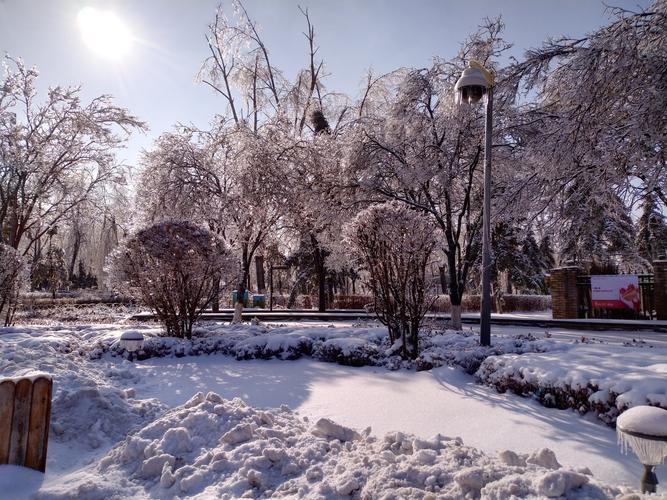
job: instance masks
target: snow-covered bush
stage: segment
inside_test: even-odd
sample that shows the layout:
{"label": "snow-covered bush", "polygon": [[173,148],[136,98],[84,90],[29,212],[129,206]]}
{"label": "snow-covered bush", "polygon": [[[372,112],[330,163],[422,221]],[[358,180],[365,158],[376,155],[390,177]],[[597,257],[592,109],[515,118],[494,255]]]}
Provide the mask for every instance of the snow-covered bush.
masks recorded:
{"label": "snow-covered bush", "polygon": [[541,352],[494,355],[486,357],[475,374],[477,380],[502,392],[510,391],[519,395],[535,398],[544,406],[562,409],[572,408],[582,413],[592,412],[600,419],[609,425],[614,425],[617,416],[631,407],[646,405],[661,407],[667,409],[667,386],[664,375],[657,368],[665,357],[665,350],[660,348],[634,349],[629,346],[601,345],[591,340],[561,345],[561,353],[555,357],[552,352]]}
{"label": "snow-covered bush", "polygon": [[364,210],[345,228],[346,238],[362,262],[363,268],[368,272],[370,289],[373,295],[375,312],[382,323],[387,325],[391,343],[401,340],[401,355],[405,358],[419,356],[418,333],[420,325],[434,298],[433,290],[429,290],[426,278],[426,269],[436,244],[434,227],[426,217],[398,202],[391,202],[372,206]]}
{"label": "snow-covered bush", "polygon": [[192,325],[212,300],[216,287],[216,277],[222,277],[223,282],[235,278],[234,268],[229,252],[222,242],[210,232],[185,221],[165,221],[142,230],[115,251],[110,258],[109,274],[112,286],[116,289],[136,297],[155,310],[156,315],[164,325],[169,336],[192,338]]}
{"label": "snow-covered bush", "polygon": [[0,322],[7,326],[11,325],[16,308],[19,292],[22,285],[25,271],[25,267],[24,262],[19,253],[13,248],[7,245],[0,243]]}

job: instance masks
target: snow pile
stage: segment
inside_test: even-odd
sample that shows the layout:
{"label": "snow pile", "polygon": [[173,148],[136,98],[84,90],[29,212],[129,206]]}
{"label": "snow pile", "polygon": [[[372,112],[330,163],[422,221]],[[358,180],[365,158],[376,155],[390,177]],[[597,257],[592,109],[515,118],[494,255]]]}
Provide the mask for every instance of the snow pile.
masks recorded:
{"label": "snow pile", "polygon": [[395,431],[380,439],[370,436],[370,428],[360,433],[325,418],[313,423],[286,408],[262,410],[251,407],[238,398],[230,401],[211,392],[206,395],[199,393],[183,405],[175,408],[139,431],[129,436],[107,454],[89,474],[72,477],[58,485],[46,485],[37,498],[160,498],[183,497],[210,498],[250,498],[287,496],[305,498],[432,498],[436,495],[450,498],[479,497],[499,499],[511,496],[532,497],[605,498],[622,493],[619,489],[601,485],[587,471],[562,470],[553,452],[545,448],[527,456],[504,450],[498,457],[491,457],[454,439],[438,435],[428,441]]}
{"label": "snow pile", "polygon": [[133,385],[139,381],[139,375],[134,365],[126,361],[120,363],[92,363],[81,357],[77,349],[77,338],[67,329],[53,331],[50,333],[17,328],[4,330],[0,338],[0,372],[3,377],[20,377],[30,375],[37,371],[49,374],[53,380],[53,391],[50,439],[71,444],[85,450],[91,450],[115,443],[127,434],[133,427],[152,420],[164,410],[164,405],[154,399],[142,400],[134,399]]}
{"label": "snow pile", "polygon": [[493,356],[486,359],[475,375],[481,382],[494,387],[501,392],[509,390],[522,395],[532,395],[548,407],[573,408],[583,413],[594,410],[605,423],[613,424],[617,416],[626,409],[641,405],[649,405],[667,408],[667,348],[637,349],[615,345],[562,344],[560,351],[515,355]]}

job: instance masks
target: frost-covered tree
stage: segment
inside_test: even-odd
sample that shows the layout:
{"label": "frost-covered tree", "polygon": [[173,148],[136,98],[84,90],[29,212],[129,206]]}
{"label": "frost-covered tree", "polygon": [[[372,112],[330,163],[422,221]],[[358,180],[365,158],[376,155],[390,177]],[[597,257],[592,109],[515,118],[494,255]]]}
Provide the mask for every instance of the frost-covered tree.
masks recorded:
{"label": "frost-covered tree", "polygon": [[550,269],[554,267],[554,261],[550,251],[549,237],[545,237],[539,244],[532,229],[523,221],[517,221],[516,225],[505,223],[498,224],[492,232],[493,268],[492,276],[495,281],[494,289],[503,293],[512,293],[515,289],[521,293],[549,293],[544,280]]}
{"label": "frost-covered tree", "polygon": [[[326,231],[303,215],[313,213],[313,206],[308,206],[301,217],[294,217],[293,207],[311,205],[308,200],[297,200],[296,191],[301,188],[299,195],[313,198],[313,193],[307,191],[307,175],[300,178],[294,173],[309,171],[316,167],[313,156],[325,151],[321,140],[309,145],[305,144],[318,136],[332,135],[345,118],[347,111],[346,100],[337,94],[327,92],[322,84],[323,62],[317,59],[318,48],[315,41],[315,29],[306,10],[301,10],[306,24],[307,57],[305,66],[291,82],[272,63],[270,52],[260,35],[260,30],[241,1],[233,1],[231,16],[221,6],[207,32],[207,38],[210,55],[204,62],[199,75],[200,80],[218,93],[226,104],[226,116],[231,125],[244,134],[252,144],[242,161],[252,161],[262,169],[263,190],[258,209],[269,206],[275,201],[280,210],[281,224],[290,226],[292,239],[310,245],[320,287],[320,306],[323,307],[327,251]],[[235,320],[240,320],[243,294],[239,294],[239,301],[236,306]],[[262,230],[262,240],[255,250],[259,250],[268,233]],[[331,125],[325,116],[324,110],[328,110],[333,118]],[[322,156],[322,164],[327,164],[328,158]],[[251,243],[247,256],[253,254]],[[248,197],[246,207],[252,201]]]}
{"label": "frost-covered tree", "polygon": [[26,268],[24,260],[18,251],[8,245],[0,243],[0,322],[5,326],[9,326],[12,324],[14,315],[18,301],[19,293],[24,283],[26,276]]}
{"label": "frost-covered tree", "polygon": [[593,261],[599,264],[608,263],[625,266],[631,266],[637,263],[637,255],[635,247],[635,228],[630,215],[630,210],[615,192],[600,193],[596,196],[590,196],[590,193],[575,186],[565,192],[566,195],[559,216],[560,223],[558,233],[559,253],[561,262],[572,262],[585,263]]}
{"label": "frost-covered tree", "polygon": [[314,131],[319,131],[309,140],[300,140],[291,151],[290,160],[279,173],[282,179],[276,179],[274,186],[280,186],[282,200],[281,209],[284,228],[291,234],[297,243],[291,261],[297,265],[297,276],[293,292],[311,277],[316,282],[318,293],[318,308],[323,311],[326,306],[327,284],[336,272],[341,271],[347,263],[337,260],[334,254],[340,239],[341,226],[353,213],[349,193],[345,187],[350,185],[341,153],[346,147],[346,138],[331,128],[320,109],[311,118]]}
{"label": "frost-covered tree", "polygon": [[362,268],[368,273],[368,284],[373,294],[375,311],[380,321],[388,327],[391,345],[400,340],[400,352],[404,358],[416,358],[419,353],[419,327],[435,296],[434,290],[429,289],[426,272],[437,244],[437,236],[430,221],[420,212],[395,201],[372,206],[360,212],[345,228],[345,238],[361,261]]}
{"label": "frost-covered tree", "polygon": [[[645,11],[631,12],[616,8],[609,9],[613,17],[611,23],[581,38],[562,38],[549,40],[541,47],[527,52],[523,61],[515,63],[508,73],[508,83],[513,80],[516,89],[530,92],[534,97],[523,118],[525,124],[532,123],[532,133],[525,136],[530,152],[530,160],[540,167],[544,179],[543,190],[532,194],[557,212],[573,198],[584,213],[590,213],[595,204],[595,211],[608,212],[602,218],[612,219],[618,211],[612,192],[629,204],[648,193],[652,193],[666,203],[667,169],[665,150],[667,143],[667,83],[664,76],[667,72],[667,1],[658,0]],[[575,248],[568,248],[567,253],[574,254]],[[619,219],[619,225],[627,222]]]}
{"label": "frost-covered tree", "polygon": [[100,96],[84,104],[80,88],[53,87],[49,89],[44,101],[39,102],[36,88],[37,70],[26,68],[21,61],[7,58],[7,73],[0,82],[0,236],[4,242],[26,254],[56,225],[80,205],[91,199],[102,187],[116,181],[123,172],[114,155],[115,149],[122,144],[131,130],[143,128],[143,124],[126,110],[113,104],[110,96]]}
{"label": "frost-covered tree", "polygon": [[[279,144],[271,144],[264,139],[241,129],[222,123],[210,131],[185,128],[161,136],[153,149],[143,158],[144,170],[139,182],[138,201],[145,220],[154,221],[177,217],[207,227],[225,241],[238,256],[241,272],[237,285],[237,295],[243,297],[248,284],[253,258],[274,229],[279,220],[268,174],[277,160]],[[237,316],[240,322],[241,303]]]}
{"label": "frost-covered tree", "polygon": [[655,196],[649,193],[644,200],[641,209],[641,214],[637,222],[637,229],[636,244],[639,255],[649,263],[659,258],[667,258],[667,223]]}
{"label": "frost-covered tree", "polygon": [[63,249],[55,245],[49,244],[47,250],[37,262],[33,263],[31,274],[31,285],[33,289],[42,290],[48,290],[54,299],[58,290],[67,284],[68,280],[65,259],[65,255]]}
{"label": "frost-covered tree", "polygon": [[444,254],[454,327],[460,328],[460,306],[470,273],[479,253],[482,223],[482,165],[484,132],[483,107],[460,107],[455,104],[454,86],[469,58],[476,58],[496,72],[498,80],[494,93],[497,102],[495,131],[497,144],[494,148],[494,215],[508,218],[516,212],[525,211],[525,201],[529,199],[527,186],[535,177],[533,169],[525,162],[517,161],[516,153],[519,149],[510,120],[515,112],[507,97],[501,71],[493,61],[509,46],[501,39],[502,22],[490,21],[481,30],[470,38],[457,58],[450,61],[436,60],[431,68],[415,70],[401,70],[377,79],[369,78],[368,87],[358,107],[360,116],[359,138],[350,155],[360,186],[373,198],[397,200],[428,215],[434,226],[442,231],[440,246]]}
{"label": "frost-covered tree", "polygon": [[114,288],[139,299],[155,311],[156,315],[166,328],[166,335],[191,339],[193,324],[210,303],[216,290],[216,277],[220,277],[227,283],[236,276],[236,270],[223,242],[210,232],[185,221],[163,221],[138,232],[113,252],[109,260],[109,274]]}

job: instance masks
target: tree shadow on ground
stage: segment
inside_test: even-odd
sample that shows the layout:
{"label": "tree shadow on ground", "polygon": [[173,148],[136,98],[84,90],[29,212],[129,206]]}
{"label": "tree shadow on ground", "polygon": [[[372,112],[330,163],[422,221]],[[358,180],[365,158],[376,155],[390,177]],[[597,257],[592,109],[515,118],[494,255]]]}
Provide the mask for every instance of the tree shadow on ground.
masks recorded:
{"label": "tree shadow on ground", "polygon": [[[614,460],[628,470],[630,476],[637,478],[637,483],[643,469],[635,455],[630,450],[627,455],[622,453],[617,442],[615,431],[591,414],[582,416],[572,409],[560,410],[543,406],[534,399],[517,395],[510,392],[498,393],[495,389],[478,383],[471,377],[464,381],[450,368],[433,369],[433,375],[444,390],[458,394],[463,397],[480,401],[490,408],[508,410],[513,416],[509,417],[512,428],[516,428],[516,436],[524,435],[524,429],[536,425],[528,419],[536,420],[547,425],[540,426],[541,436],[554,442],[567,441],[577,443],[583,453],[592,454]],[[667,472],[664,467],[658,467],[657,473],[661,483],[667,481]]]}
{"label": "tree shadow on ground", "polygon": [[239,397],[252,406],[261,407],[278,407],[284,404],[294,409],[309,397],[311,383],[315,380],[343,376],[350,372],[334,364],[321,362],[303,363],[296,361],[268,360],[256,360],[238,361],[234,358],[221,355],[205,355],[179,358],[167,358],[151,359],[136,363],[140,369],[145,370],[144,380],[138,388],[138,397],[156,397],[169,406],[174,406],[184,403],[198,391],[205,392],[213,391],[228,399]]}

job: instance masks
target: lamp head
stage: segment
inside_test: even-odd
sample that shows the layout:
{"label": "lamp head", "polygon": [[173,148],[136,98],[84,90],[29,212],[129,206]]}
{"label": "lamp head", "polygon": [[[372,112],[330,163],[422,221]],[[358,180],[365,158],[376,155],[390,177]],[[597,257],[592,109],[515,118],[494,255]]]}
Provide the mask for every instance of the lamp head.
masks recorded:
{"label": "lamp head", "polygon": [[464,70],[461,76],[455,85],[456,99],[457,103],[473,104],[479,102],[493,84],[493,80],[491,74],[484,68],[476,62],[471,61],[469,67]]}
{"label": "lamp head", "polygon": [[139,350],[143,347],[144,339],[143,335],[139,332],[130,330],[125,332],[121,335],[120,342],[121,347],[131,353]]}

